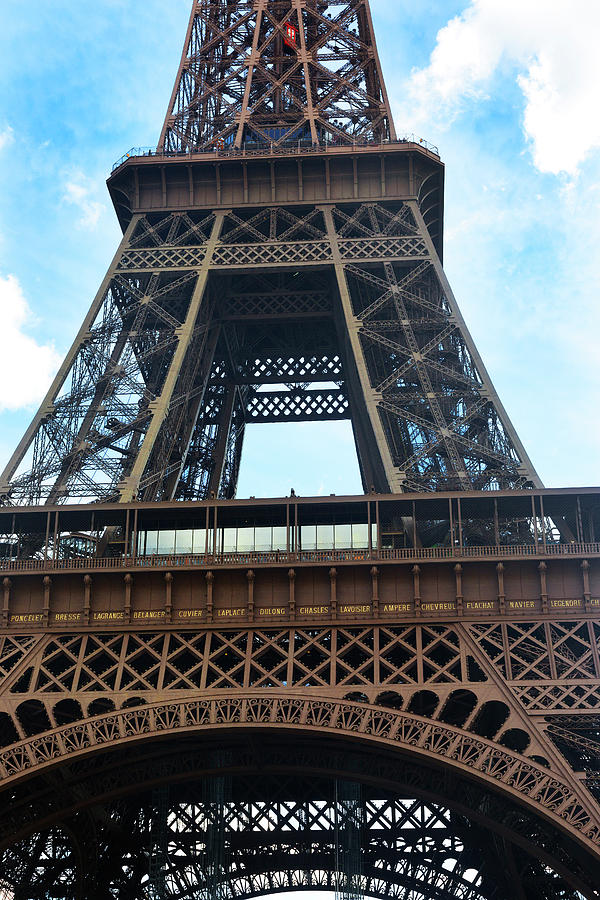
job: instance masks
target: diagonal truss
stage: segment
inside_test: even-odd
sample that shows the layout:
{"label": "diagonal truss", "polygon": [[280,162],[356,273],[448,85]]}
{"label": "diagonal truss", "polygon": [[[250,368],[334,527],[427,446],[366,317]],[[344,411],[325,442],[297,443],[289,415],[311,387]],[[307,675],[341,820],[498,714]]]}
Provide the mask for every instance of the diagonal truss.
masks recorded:
{"label": "diagonal truss", "polygon": [[352,419],[364,485],[381,491],[518,488],[540,482],[496,394],[458,310],[417,204],[397,202],[265,207],[259,209],[136,215],[82,330],[38,414],[3,475],[2,491],[11,503],[61,502],[65,500],[192,499],[234,496],[246,423]]}
{"label": "diagonal truss", "polygon": [[[126,764],[118,765],[129,791],[157,778],[156,753],[149,748],[151,769],[145,774],[144,740],[171,732],[245,724],[244,753],[256,754],[261,777],[249,776],[249,791],[223,790],[215,800],[214,793],[186,777],[178,805],[165,812],[169,851],[165,870],[174,881],[190,876],[197,892],[207,874],[203,846],[220,826],[230,872],[281,873],[280,885],[299,887],[325,867],[334,877],[325,885],[345,888],[354,879],[354,894],[394,897],[393,886],[418,888],[425,877],[448,876],[429,897],[498,900],[509,892],[498,893],[498,860],[526,834],[538,842],[539,866],[527,861],[518,876],[522,897],[576,897],[559,891],[553,860],[581,881],[581,861],[568,856],[566,833],[584,833],[595,846],[599,841],[596,808],[587,790],[597,796],[598,766],[597,715],[574,702],[576,691],[549,707],[542,697],[548,670],[561,673],[554,686],[598,688],[599,662],[590,663],[598,636],[584,620],[560,622],[414,624],[180,632],[48,634],[32,646],[17,638],[4,638],[3,657],[12,661],[0,687],[0,764],[3,778],[55,764],[62,755],[70,755],[75,789],[66,777],[59,782],[64,803],[81,802],[86,790],[104,797],[119,786],[104,764],[76,763],[93,746],[98,761],[109,745],[113,758],[125,740]],[[467,771],[493,779],[500,790],[508,785],[544,813],[560,817],[566,832],[554,837],[540,829],[543,818],[526,820],[505,798],[494,802],[508,843],[480,845],[477,819],[492,801],[460,784],[461,779],[425,766],[421,775],[431,796],[443,804],[444,791],[459,790],[463,813],[438,810],[409,792],[398,805],[381,792],[345,791],[339,783],[327,796],[307,789],[311,778],[301,777],[302,797],[291,794],[284,769],[296,751],[308,766],[303,744],[310,729],[338,730],[347,735],[394,741],[446,764],[458,761]],[[41,819],[56,782],[50,778],[37,796],[26,782],[14,795],[10,816],[0,824],[0,842],[12,847],[3,863],[15,877],[21,871],[11,831],[28,824],[33,801]],[[282,734],[295,727],[298,739],[278,751],[273,782],[265,764],[267,737],[251,730],[269,727]],[[443,866],[450,840],[455,860],[460,860],[465,839],[470,846],[465,869],[475,864],[483,880],[462,879],[461,868]],[[383,776],[374,746],[365,753],[365,773],[376,782]],[[537,681],[539,703],[519,702],[517,688]],[[140,847],[159,845],[154,813]],[[325,759],[334,771],[339,765],[332,743],[328,754],[318,748],[320,772]],[[234,896],[260,894],[225,876]],[[191,744],[175,737],[173,755],[182,761]],[[160,778],[175,776],[167,753],[160,757]],[[395,773],[410,771],[412,763],[386,758]],[[217,766],[236,765],[227,748],[217,759]],[[215,768],[203,743],[198,750],[206,767]],[[351,851],[354,830],[356,859],[340,859],[339,852]],[[128,856],[128,847],[112,847],[119,861]],[[295,864],[291,871],[279,865],[292,854]],[[424,876],[416,879],[406,852]],[[126,809],[145,807],[130,797]],[[545,870],[550,879],[543,890],[540,879]],[[465,880],[482,891],[470,895]],[[344,837],[344,816],[353,827]],[[359,780],[361,770],[353,760],[352,769]],[[418,789],[414,774],[405,783]],[[244,772],[255,762],[244,757]],[[306,840],[313,850],[304,856]]]}
{"label": "diagonal truss", "polygon": [[[227,164],[243,190],[238,202],[225,207],[220,162],[214,163],[216,202],[198,204],[192,164],[169,160],[171,176],[155,162],[133,176],[133,197],[123,241],[76,340],[39,411],[0,478],[0,497],[9,504],[186,499],[235,496],[246,424],[252,422],[352,420],[364,488],[381,492],[516,489],[541,484],[486,372],[448,285],[428,226],[427,185],[442,175],[422,172],[414,155],[385,162],[381,142],[395,139],[375,42],[368,0],[259,0],[238,3],[195,0],[171,107],[159,142],[168,155],[229,147],[251,152],[252,144],[272,147],[269,175],[261,162],[251,173],[244,158]],[[152,210],[139,208],[147,177],[160,180],[160,199],[148,201]],[[333,172],[327,152],[323,167],[311,147],[332,143],[341,168]],[[276,174],[274,154],[292,146],[299,158]],[[341,184],[352,199],[332,200]],[[170,200],[168,181],[177,179],[177,192]],[[197,169],[204,180],[214,169]]]}
{"label": "diagonal truss", "polygon": [[[248,898],[289,891],[340,890],[347,897],[371,896],[385,900],[428,897],[432,900],[499,900],[514,874],[494,872],[494,841],[473,825],[462,821],[449,809],[435,802],[426,803],[386,790],[379,790],[336,779],[263,775],[259,780],[250,772],[242,776],[190,781],[183,790],[173,785],[161,787],[161,800],[154,807],[144,798],[135,797],[128,805],[114,801],[105,803],[95,825],[84,815],[79,817],[77,842],[68,829],[56,827],[12,846],[2,854],[3,867],[13,889],[26,885],[33,900],[47,896],[59,882],[64,900],[74,900],[76,895],[77,849],[87,851],[85,889],[98,891],[107,885],[106,896],[113,896],[117,886],[121,897],[159,897],[174,900],[195,897]],[[357,805],[361,822],[362,866],[358,877],[349,882],[347,868],[348,854],[342,839],[348,824],[348,801],[336,799],[336,794],[361,787]],[[552,887],[557,875],[506,841],[499,841],[499,848],[519,868],[519,886],[522,876],[534,888],[536,900]],[[149,893],[147,872],[156,858],[163,864],[159,892]],[[140,846],[150,858],[149,865],[121,865],[128,855],[138,858]],[[216,843],[227,860],[227,871],[223,874],[213,862]],[[93,864],[89,848],[97,849],[102,864]],[[160,853],[159,833],[170,855]]]}
{"label": "diagonal truss", "polygon": [[299,142],[316,145],[330,142],[344,144],[395,139],[395,133],[377,51],[368,0],[325,2],[321,0],[289,0],[215,3],[210,0],[195,0],[176,83],[158,145],[165,150],[190,152],[217,147],[239,147],[268,143],[276,147]]}

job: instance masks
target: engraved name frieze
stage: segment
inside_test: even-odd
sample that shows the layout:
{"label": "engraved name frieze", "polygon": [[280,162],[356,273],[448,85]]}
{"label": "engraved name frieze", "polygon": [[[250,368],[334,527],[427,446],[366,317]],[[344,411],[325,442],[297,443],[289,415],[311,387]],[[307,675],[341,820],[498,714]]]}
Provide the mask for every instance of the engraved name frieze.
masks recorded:
{"label": "engraved name frieze", "polygon": [[384,604],[383,608],[383,612],[391,614],[396,613],[408,613],[412,611],[412,604],[408,603],[398,603],[394,604]]}

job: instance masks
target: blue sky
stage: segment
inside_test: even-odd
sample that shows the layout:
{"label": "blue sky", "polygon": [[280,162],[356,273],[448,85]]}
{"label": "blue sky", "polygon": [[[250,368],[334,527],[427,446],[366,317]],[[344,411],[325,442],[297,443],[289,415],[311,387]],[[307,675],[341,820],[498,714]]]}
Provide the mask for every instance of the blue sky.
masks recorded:
{"label": "blue sky", "polygon": [[[600,116],[596,92],[600,77],[600,5],[587,0],[419,0],[371,0],[382,61],[399,131],[415,131],[439,146],[446,168],[446,269],[463,312],[502,399],[544,482],[550,486],[597,484],[600,441],[598,344],[600,331],[598,253],[600,242]],[[191,0],[100,0],[90,5],[68,0],[3,0],[0,61],[0,466],[10,455],[75,333],[116,248],[119,232],[104,184],[113,162],[132,146],[155,145],[173,84]],[[255,426],[248,430],[239,495],[283,495],[292,485],[301,495],[361,490],[349,424]]]}

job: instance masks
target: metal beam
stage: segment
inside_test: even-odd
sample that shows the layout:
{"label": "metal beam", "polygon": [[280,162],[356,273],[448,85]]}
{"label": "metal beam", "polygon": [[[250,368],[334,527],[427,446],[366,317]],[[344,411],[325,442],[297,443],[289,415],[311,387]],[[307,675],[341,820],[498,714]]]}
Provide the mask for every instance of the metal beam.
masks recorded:
{"label": "metal beam", "polygon": [[206,246],[206,254],[198,273],[198,277],[185,321],[178,331],[178,343],[160,397],[150,405],[152,417],[130,474],[120,485],[120,502],[128,502],[135,498],[160,429],[168,414],[170,404],[182,366],[193,336],[198,314],[204,298],[211,261],[218,242],[225,216],[225,212],[218,212],[215,216],[210,238]]}

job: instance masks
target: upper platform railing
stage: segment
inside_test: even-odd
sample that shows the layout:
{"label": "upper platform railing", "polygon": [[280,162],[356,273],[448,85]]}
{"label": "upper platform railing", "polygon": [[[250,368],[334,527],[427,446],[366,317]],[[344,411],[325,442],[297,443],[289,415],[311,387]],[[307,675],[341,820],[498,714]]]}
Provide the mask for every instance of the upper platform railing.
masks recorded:
{"label": "upper platform railing", "polygon": [[600,558],[600,488],[566,489],[435,494],[363,495],[348,497],[290,497],[190,502],[103,504],[0,508],[0,572],[140,567],[256,566],[341,563],[443,561],[564,558]]}
{"label": "upper platform railing", "polygon": [[65,559],[0,559],[0,572],[9,573],[51,571],[99,571],[129,569],[179,569],[276,566],[283,565],[327,565],[344,563],[407,562],[435,562],[473,560],[483,561],[508,559],[600,557],[600,542],[574,542],[542,545],[528,544],[509,546],[488,546],[381,549],[331,549],[291,551],[279,550],[238,552],[153,554],[128,556],[124,555],[102,558],[93,557]]}
{"label": "upper platform railing", "polygon": [[209,155],[221,158],[245,158],[265,155],[324,154],[344,149],[359,149],[397,146],[416,145],[439,157],[438,147],[414,134],[406,134],[394,141],[387,140],[382,143],[376,142],[326,142],[322,144],[313,144],[309,141],[302,140],[282,146],[271,143],[248,142],[240,149],[217,144],[210,148],[202,150],[184,151],[169,151],[162,148],[142,147],[133,147],[112,165],[112,173],[131,158],[151,157],[159,159],[190,158],[202,155]]}

